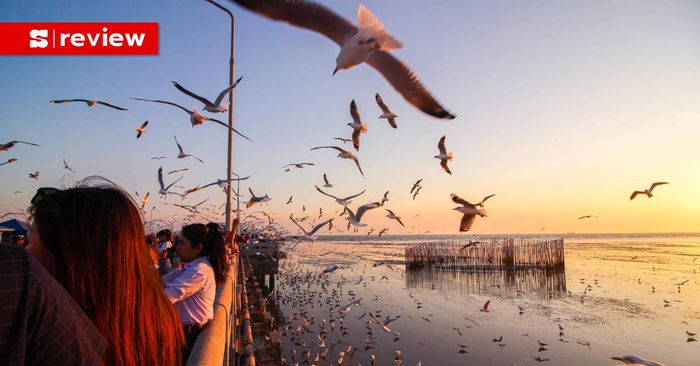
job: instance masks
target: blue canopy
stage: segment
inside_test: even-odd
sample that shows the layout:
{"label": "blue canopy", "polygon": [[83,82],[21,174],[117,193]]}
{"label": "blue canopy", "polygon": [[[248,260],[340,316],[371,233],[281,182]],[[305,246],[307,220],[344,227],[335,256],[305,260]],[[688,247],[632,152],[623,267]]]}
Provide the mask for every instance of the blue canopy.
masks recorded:
{"label": "blue canopy", "polygon": [[18,234],[21,235],[26,235],[28,231],[29,227],[29,224],[25,222],[20,221],[16,219],[12,219],[4,222],[0,222],[0,226],[1,226],[12,229]]}

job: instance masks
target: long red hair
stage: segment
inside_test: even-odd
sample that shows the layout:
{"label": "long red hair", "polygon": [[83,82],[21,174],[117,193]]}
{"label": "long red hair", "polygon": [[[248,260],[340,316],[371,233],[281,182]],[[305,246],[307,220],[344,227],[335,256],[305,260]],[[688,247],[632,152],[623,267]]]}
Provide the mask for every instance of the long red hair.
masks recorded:
{"label": "long red hair", "polygon": [[131,198],[121,189],[114,184],[103,179],[99,185],[90,184],[97,179],[91,177],[82,182],[78,187],[54,192],[31,207],[32,216],[38,226],[41,239],[54,256],[56,263],[56,278],[74,298],[108,341],[109,346],[104,358],[104,365],[178,365],[182,363],[181,355],[184,338],[178,314],[164,293],[162,283],[157,273],[149,267],[150,260],[147,248],[144,244],[144,229],[140,212]]}

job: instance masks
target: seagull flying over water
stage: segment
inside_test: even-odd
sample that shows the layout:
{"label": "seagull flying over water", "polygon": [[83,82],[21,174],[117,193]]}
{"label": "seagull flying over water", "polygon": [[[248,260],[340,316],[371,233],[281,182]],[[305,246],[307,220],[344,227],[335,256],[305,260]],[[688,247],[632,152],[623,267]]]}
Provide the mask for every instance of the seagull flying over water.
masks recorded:
{"label": "seagull flying over water", "polygon": [[391,127],[395,129],[397,128],[396,119],[398,117],[395,113],[391,112],[384,102],[379,94],[380,93],[375,93],[375,99],[378,105],[381,109],[382,113],[378,118],[382,119],[383,118],[387,119],[387,120]]}
{"label": "seagull flying over water", "polygon": [[127,109],[122,107],[121,107],[101,101],[97,100],[77,99],[68,99],[64,100],[50,100],[49,103],[56,104],[75,102],[83,102],[87,104],[87,106],[92,107],[98,104],[106,106],[115,109],[123,111],[127,111]]}
{"label": "seagull flying over water", "polygon": [[631,195],[629,200],[633,200],[637,195],[642,194],[646,195],[650,198],[653,197],[652,191],[653,191],[656,186],[662,185],[669,184],[669,182],[654,182],[649,188],[642,191],[634,191]]}
{"label": "seagull flying over water", "polygon": [[369,203],[358,207],[356,214],[349,208],[346,205],[345,210],[349,216],[347,218],[348,222],[348,230],[351,224],[357,228],[364,227],[368,225],[360,222],[362,217],[366,211],[380,207],[379,202]]}
{"label": "seagull flying over water", "polygon": [[18,143],[26,144],[36,146],[40,146],[40,145],[33,143],[16,140],[14,140],[4,144],[0,144],[0,151],[6,151],[13,147]]}
{"label": "seagull flying over water", "polygon": [[481,208],[477,210],[476,206],[461,198],[455,194],[451,194],[450,196],[453,202],[462,205],[453,209],[464,214],[462,218],[460,223],[460,227],[459,232],[468,232],[475,220],[476,214],[482,217],[486,217],[487,213],[485,209]]}
{"label": "seagull flying over water", "polygon": [[363,5],[358,6],[358,27],[323,5],[310,1],[269,1],[247,0],[231,0],[239,5],[268,18],[317,32],[329,38],[341,47],[336,62],[334,73],[342,69],[348,69],[365,62],[380,72],[399,93],[410,103],[425,113],[437,118],[452,119],[457,117],[441,106],[419,80],[412,70],[387,51],[402,47],[400,43],[388,34],[387,30],[377,18]]}
{"label": "seagull flying over water", "polygon": [[339,151],[338,157],[345,159],[350,159],[354,161],[358,169],[363,177],[364,179],[364,174],[361,168],[360,163],[357,157],[350,151],[348,151],[336,146],[321,146],[319,147],[315,147],[310,149],[312,150],[321,149],[325,148],[332,149]]}
{"label": "seagull flying over water", "polygon": [[271,201],[269,197],[266,193],[264,196],[255,196],[255,195],[250,187],[249,189],[249,193],[250,191],[251,196],[250,200],[246,203],[246,207],[248,208],[256,204],[257,203],[263,203]]}
{"label": "seagull flying over water", "polygon": [[140,138],[143,133],[144,133],[149,122],[147,121],[145,121],[136,129],[137,133],[136,137],[138,138],[136,139]]}
{"label": "seagull flying over water", "polygon": [[387,218],[396,220],[401,226],[405,227],[401,220],[401,217],[397,216],[392,210],[386,209],[385,209],[388,213],[388,215],[386,215]]}
{"label": "seagull flying over water", "polygon": [[625,364],[630,364],[640,366],[663,366],[665,365],[657,362],[646,360],[640,357],[636,356],[625,356],[623,357],[611,357],[611,359],[619,361],[621,361]]}
{"label": "seagull flying over water", "polygon": [[315,233],[326,225],[332,222],[335,219],[330,219],[323,222],[315,226],[309,231],[305,229],[299,224],[294,219],[292,215],[290,215],[290,220],[301,229],[304,234],[305,235],[300,238],[308,240],[312,242],[318,238],[314,235]]}
{"label": "seagull flying over water", "polygon": [[368,132],[368,125],[362,122],[355,102],[353,98],[350,107],[350,111],[353,121],[354,122],[346,124],[353,129],[352,138],[354,148],[359,151],[360,143],[360,134]]}
{"label": "seagull flying over water", "polygon": [[[149,102],[166,104],[174,106],[179,108],[185,112],[190,116],[190,121],[193,127],[203,124],[203,122],[207,121],[211,121],[223,126],[229,128],[227,124],[217,119],[216,119],[202,115],[200,111],[197,108],[193,108],[191,111],[175,103],[161,100],[157,100],[138,98],[130,98],[136,100]],[[239,132],[234,128],[233,131],[240,136],[252,142],[253,140],[244,135]]]}
{"label": "seagull flying over water", "polygon": [[340,198],[325,192],[322,190],[317,186],[314,187],[321,193],[325,195],[335,199],[336,202],[342,206],[346,206],[350,204],[352,201],[352,199],[357,197],[363,194],[366,190],[364,190],[360,193],[343,198]]}
{"label": "seagull flying over water", "polygon": [[448,153],[445,146],[445,136],[443,136],[439,141],[438,145],[439,153],[438,155],[434,156],[434,158],[440,159],[440,164],[447,173],[451,175],[452,174],[447,164],[447,163],[453,159],[453,153],[451,152]]}
{"label": "seagull flying over water", "polygon": [[187,95],[204,103],[203,109],[208,112],[215,113],[220,113],[228,111],[230,103],[222,103],[223,99],[230,91],[236,87],[243,77],[241,76],[231,85],[225,89],[218,95],[216,99],[213,103],[207,99],[203,97],[191,92],[183,87],[179,83],[172,81],[173,85],[180,91]]}
{"label": "seagull flying over water", "polygon": [[182,147],[179,143],[176,136],[174,136],[179,152],[177,156],[178,159],[183,159],[187,157],[190,157],[194,158],[202,163],[204,163],[202,160],[195,156],[190,154],[185,154]]}

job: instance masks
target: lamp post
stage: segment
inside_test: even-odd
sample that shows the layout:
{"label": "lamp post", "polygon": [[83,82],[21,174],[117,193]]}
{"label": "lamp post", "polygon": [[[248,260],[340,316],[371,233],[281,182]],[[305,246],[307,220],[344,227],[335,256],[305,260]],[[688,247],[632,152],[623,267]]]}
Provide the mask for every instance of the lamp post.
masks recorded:
{"label": "lamp post", "polygon": [[[232,172],[232,174],[236,176],[237,180],[236,199],[237,202],[236,207],[236,217],[240,225],[240,176],[236,173]],[[230,186],[229,189],[230,191]]]}
{"label": "lamp post", "polygon": [[[228,128],[228,147],[227,170],[227,180],[230,182],[232,176],[233,158],[233,150],[234,100],[234,89],[229,90]],[[235,63],[234,55],[235,43],[234,37],[235,33],[235,19],[233,13],[229,10],[216,2],[212,0],[205,0],[228,14],[230,18],[231,22],[230,41],[231,39],[230,58],[230,64],[229,85],[232,85],[234,81]],[[232,192],[231,184],[228,184],[226,191],[227,195],[225,220],[226,222],[226,230],[231,232],[232,228],[231,209]]]}

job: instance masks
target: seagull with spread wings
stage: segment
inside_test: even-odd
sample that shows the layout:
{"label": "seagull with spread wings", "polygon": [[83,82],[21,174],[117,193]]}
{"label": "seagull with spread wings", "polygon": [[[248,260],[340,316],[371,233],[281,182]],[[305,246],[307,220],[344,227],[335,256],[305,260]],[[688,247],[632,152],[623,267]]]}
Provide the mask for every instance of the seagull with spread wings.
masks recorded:
{"label": "seagull with spread wings", "polygon": [[338,151],[339,151],[338,157],[340,158],[353,160],[359,171],[363,177],[364,179],[364,174],[361,168],[359,160],[351,151],[345,150],[339,147],[335,146],[319,146],[321,147],[317,147],[311,148],[312,152],[313,150],[322,149],[334,149]]}
{"label": "seagull with spread wings", "polygon": [[179,152],[177,156],[178,159],[183,159],[189,157],[191,157],[201,162],[201,163],[205,163],[202,160],[197,157],[193,155],[184,153],[182,146],[179,143],[176,136],[174,136]]}
{"label": "seagull with spread wings", "polygon": [[365,123],[363,123],[359,114],[355,101],[352,99],[350,107],[350,112],[353,122],[346,124],[353,129],[352,138],[353,145],[355,149],[359,151],[360,143],[360,137],[361,133],[366,133],[368,130],[368,125]]}
{"label": "seagull with spread wings", "polygon": [[330,183],[326,175],[326,173],[324,173],[323,176],[324,183],[323,187],[326,188],[332,188],[333,186],[334,185]]}
{"label": "seagull with spread wings", "polygon": [[363,5],[358,6],[358,27],[323,5],[310,1],[239,0],[230,0],[249,10],[271,19],[284,22],[322,34],[337,44],[341,49],[336,60],[336,67],[334,73],[341,69],[348,69],[365,62],[381,73],[394,88],[410,103],[423,112],[434,117],[444,119],[452,119],[457,117],[441,106],[419,80],[412,70],[388,51],[399,48],[401,44],[388,34],[387,30],[377,18]]}
{"label": "seagull with spread wings", "polygon": [[388,195],[389,193],[389,191],[386,191],[383,196],[382,201],[381,199],[380,205],[383,206],[385,202],[389,201]]}
{"label": "seagull with spread wings", "polygon": [[313,163],[303,162],[301,163],[294,163],[288,164],[282,167],[283,168],[294,166],[296,168],[300,169],[304,168],[304,165],[314,166],[315,164]]}
{"label": "seagull with spread wings", "polygon": [[184,194],[182,195],[183,197],[189,194],[215,185],[223,188],[227,187],[230,182],[235,181],[240,181],[249,179],[252,176],[246,176],[248,177],[238,178],[233,178],[229,180],[223,179],[218,179],[212,183],[206,184],[202,186],[199,185],[191,189],[186,190]]}
{"label": "seagull with spread wings", "polygon": [[348,215],[347,219],[348,221],[348,230],[352,224],[356,231],[360,227],[364,227],[368,225],[365,223],[361,223],[361,219],[364,214],[369,210],[374,209],[380,207],[379,202],[373,202],[361,206],[357,208],[357,212],[356,213],[346,206],[344,210]]}
{"label": "seagull with spread wings", "polygon": [[378,105],[382,111],[382,114],[378,118],[382,119],[383,118],[387,120],[391,127],[395,129],[397,128],[396,119],[398,116],[389,109],[383,101],[379,93],[375,93],[375,99]]}
{"label": "seagull with spread wings", "polygon": [[346,206],[350,204],[354,198],[355,198],[363,194],[366,190],[364,190],[361,192],[357,194],[342,198],[340,198],[325,192],[322,190],[317,186],[314,187],[321,193],[332,198],[334,198],[337,203],[342,206]]}
{"label": "seagull with spread wings", "polygon": [[208,112],[215,113],[220,113],[228,111],[230,103],[221,103],[225,97],[230,91],[236,87],[243,77],[241,76],[231,85],[222,91],[217,97],[213,103],[211,101],[188,90],[175,81],[172,81],[173,85],[180,91],[185,94],[193,98],[198,100],[204,104],[203,109]]}
{"label": "seagull with spread wings", "polygon": [[139,139],[143,133],[144,133],[149,122],[147,120],[144,122],[136,129],[137,133],[136,138]]}
{"label": "seagull with spread wings", "polygon": [[142,199],[140,208],[143,210],[148,202],[150,196],[150,192],[147,192]]}
{"label": "seagull with spread wings", "polygon": [[417,180],[413,185],[410,191],[410,194],[413,194],[415,189],[417,189],[420,185],[421,181],[422,183],[423,178]]}
{"label": "seagull with spread wings", "polygon": [[63,159],[64,167],[65,170],[68,170],[74,173],[76,172],[67,164],[67,163],[65,159]]}
{"label": "seagull with spread wings", "polygon": [[385,209],[388,213],[386,216],[387,218],[396,220],[401,226],[405,227],[401,220],[401,217],[397,216],[392,210],[386,209]]}
{"label": "seagull with spread wings", "polygon": [[[130,98],[132,99],[142,101],[165,104],[171,105],[181,109],[189,115],[192,126],[197,126],[202,124],[206,121],[211,121],[228,128],[228,125],[220,120],[202,115],[200,111],[196,108],[194,108],[190,111],[182,106],[175,103],[161,100],[157,100],[138,98]],[[242,137],[252,142],[253,140],[242,134],[234,128],[232,130],[237,134]]]}
{"label": "seagull with spread wings", "polygon": [[433,157],[440,160],[440,164],[445,171],[449,174],[452,174],[447,164],[453,159],[453,153],[451,152],[448,153],[445,144],[445,136],[442,136],[438,144],[439,154]]}
{"label": "seagull with spread wings", "polygon": [[87,104],[87,106],[92,107],[98,104],[105,106],[122,111],[127,111],[127,109],[122,107],[117,106],[112,104],[97,100],[77,99],[67,99],[65,100],[50,100],[49,103],[56,104],[75,102],[83,102]]}
{"label": "seagull with spread wings", "polygon": [[629,200],[633,200],[637,195],[641,194],[645,195],[649,198],[653,197],[652,191],[653,191],[656,186],[662,185],[669,184],[669,182],[655,182],[648,188],[642,191],[634,191],[631,195]]}
{"label": "seagull with spread wings", "polygon": [[270,197],[266,194],[263,196],[256,196],[253,192],[251,188],[249,188],[249,193],[250,191],[251,196],[250,200],[246,203],[246,207],[249,208],[254,205],[258,203],[265,203],[270,201]]}
{"label": "seagull with spread wings", "polygon": [[159,190],[159,194],[166,196],[172,192],[167,191],[180,180],[185,177],[183,176],[185,175],[182,176],[166,187],[164,186],[163,177],[163,169],[161,166],[158,170],[158,180],[160,188]]}
{"label": "seagull with spread wings", "polygon": [[40,145],[33,143],[22,141],[17,140],[13,140],[4,144],[0,144],[0,151],[6,151],[15,146],[15,145],[19,143],[35,146],[40,146]]}
{"label": "seagull with spread wings", "polygon": [[38,180],[39,178],[40,173],[41,172],[37,171],[33,173],[29,173],[29,177],[33,179]]}
{"label": "seagull with spread wings", "polygon": [[586,215],[578,217],[579,220],[584,219],[596,218],[599,216],[593,215]]}
{"label": "seagull with spread wings", "polygon": [[315,226],[309,231],[305,229],[295,220],[294,219],[292,215],[289,216],[290,220],[297,226],[301,229],[304,234],[301,238],[312,242],[317,239],[317,237],[313,235],[326,225],[332,222],[335,219],[330,219],[323,222]]}
{"label": "seagull with spread wings", "polygon": [[633,356],[629,356],[619,357],[611,357],[612,360],[622,361],[624,364],[640,366],[664,366],[666,365],[653,361],[649,361],[637,356]]}
{"label": "seagull with spread wings", "polygon": [[461,198],[455,194],[451,194],[450,196],[453,202],[462,205],[453,209],[461,212],[463,216],[460,223],[460,227],[459,231],[464,232],[469,231],[474,222],[477,214],[482,217],[486,217],[487,213],[485,209],[481,208],[477,209],[476,206]]}

